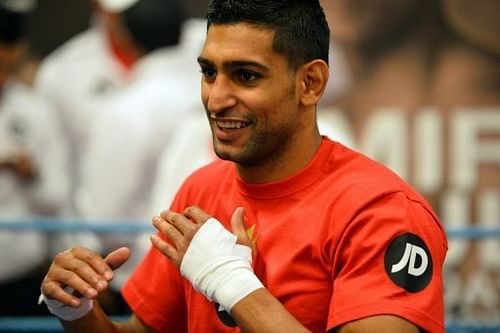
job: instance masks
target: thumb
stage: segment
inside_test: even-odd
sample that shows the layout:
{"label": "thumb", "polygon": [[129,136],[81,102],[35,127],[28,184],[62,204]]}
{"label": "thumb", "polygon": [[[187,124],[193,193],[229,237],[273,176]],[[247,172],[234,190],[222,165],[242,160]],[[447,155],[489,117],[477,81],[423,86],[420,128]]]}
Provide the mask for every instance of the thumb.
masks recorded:
{"label": "thumb", "polygon": [[245,212],[243,207],[239,207],[235,209],[232,215],[231,220],[232,233],[237,236],[237,243],[245,246],[252,247],[251,241],[246,232],[244,222],[244,216]]}
{"label": "thumb", "polygon": [[129,248],[125,247],[121,247],[113,251],[106,256],[105,261],[112,270],[115,270],[122,266],[129,258],[131,254],[131,250]]}

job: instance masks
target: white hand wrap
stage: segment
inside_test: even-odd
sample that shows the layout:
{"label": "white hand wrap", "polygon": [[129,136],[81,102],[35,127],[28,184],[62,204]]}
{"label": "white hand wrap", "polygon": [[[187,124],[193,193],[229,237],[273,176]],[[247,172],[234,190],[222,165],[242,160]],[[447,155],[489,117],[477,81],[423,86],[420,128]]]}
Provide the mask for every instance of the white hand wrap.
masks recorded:
{"label": "white hand wrap", "polygon": [[[81,318],[88,314],[92,310],[93,306],[93,300],[89,299],[85,297],[80,297],[80,306],[76,308],[68,306],[61,302],[55,299],[50,299],[46,298],[42,293],[39,299],[39,304],[43,301],[46,305],[50,313],[63,320],[68,321],[73,321]],[[70,294],[74,292],[74,288],[66,287],[63,289]]]}
{"label": "white hand wrap", "polygon": [[253,291],[264,286],[253,272],[251,264],[252,260],[251,248],[236,243],[237,237],[224,228],[218,220],[211,218],[200,228],[194,236],[182,261],[180,268],[181,274],[189,280],[195,288],[210,300],[218,303],[229,312],[236,303]]}

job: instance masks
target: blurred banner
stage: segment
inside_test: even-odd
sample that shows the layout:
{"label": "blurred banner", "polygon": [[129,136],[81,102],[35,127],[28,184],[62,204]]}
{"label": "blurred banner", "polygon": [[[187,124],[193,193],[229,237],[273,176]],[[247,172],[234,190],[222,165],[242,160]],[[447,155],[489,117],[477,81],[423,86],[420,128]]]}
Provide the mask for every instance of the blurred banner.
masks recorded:
{"label": "blurred banner", "polygon": [[[500,21],[497,16],[500,11],[500,0],[323,0],[331,28],[336,59],[341,58],[342,62],[332,62],[331,75],[334,83],[338,72],[345,80],[336,84],[342,91],[331,92],[320,111],[320,124],[326,133],[382,162],[411,183],[428,198],[448,228],[464,228],[472,226],[495,227],[500,226]],[[447,319],[500,321],[500,239],[478,240],[451,239],[445,268]]]}

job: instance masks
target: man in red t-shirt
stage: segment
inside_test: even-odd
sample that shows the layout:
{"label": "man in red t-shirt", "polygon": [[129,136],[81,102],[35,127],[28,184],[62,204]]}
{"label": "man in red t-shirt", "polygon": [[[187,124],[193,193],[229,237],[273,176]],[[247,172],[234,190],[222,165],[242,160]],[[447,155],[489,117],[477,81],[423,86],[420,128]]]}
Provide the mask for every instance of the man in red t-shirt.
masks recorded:
{"label": "man in red t-shirt", "polygon": [[[120,248],[104,259],[87,249],[73,248],[57,256],[42,285],[43,299],[68,331],[131,332],[266,332],[444,332],[442,267],[447,247],[443,228],[426,202],[397,176],[379,164],[319,134],[316,121],[316,107],[328,80],[328,28],[319,1],[213,0],[209,8],[207,38],[198,60],[202,73],[202,98],[213,134],[214,150],[221,159],[198,170],[185,181],[170,208],[152,219],[159,232],[151,237],[153,248],[122,290],[134,313],[128,323],[112,323],[94,300],[112,278],[112,270],[128,259],[129,249]],[[79,298],[72,293],[74,289],[84,296]]]}
{"label": "man in red t-shirt", "polygon": [[[196,172],[186,181],[174,200],[171,211],[181,211],[195,202],[231,230],[229,223],[234,207],[245,207],[245,230],[251,230],[249,240],[254,240],[253,255],[253,270],[271,294],[279,300],[291,314],[310,331],[323,332],[356,319],[383,314],[393,314],[406,319],[431,332],[442,331],[443,304],[441,267],[445,251],[442,228],[426,202],[392,173],[373,161],[324,137],[316,154],[303,170],[284,179],[262,184],[249,183],[240,177],[232,162],[218,161]],[[183,331],[186,324],[189,332],[231,332],[217,312],[217,308],[193,287],[164,256],[161,250],[152,249],[123,291],[134,312],[158,332]],[[159,216],[155,224],[167,234],[171,233]],[[165,211],[162,215],[167,220],[176,214]],[[165,284],[165,276],[174,278]],[[188,320],[188,313],[197,313]],[[407,246],[408,260],[404,259]]]}

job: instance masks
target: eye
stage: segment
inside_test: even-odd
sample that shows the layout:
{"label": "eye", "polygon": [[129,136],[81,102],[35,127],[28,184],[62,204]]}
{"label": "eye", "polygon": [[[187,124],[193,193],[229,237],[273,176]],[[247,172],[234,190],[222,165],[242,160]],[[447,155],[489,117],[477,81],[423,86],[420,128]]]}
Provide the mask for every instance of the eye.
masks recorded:
{"label": "eye", "polygon": [[205,80],[210,81],[214,81],[217,74],[216,71],[210,68],[201,68],[201,72]]}
{"label": "eye", "polygon": [[252,83],[256,81],[260,76],[256,73],[252,71],[246,70],[239,70],[237,73],[237,79],[242,82],[245,83]]}

